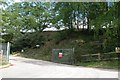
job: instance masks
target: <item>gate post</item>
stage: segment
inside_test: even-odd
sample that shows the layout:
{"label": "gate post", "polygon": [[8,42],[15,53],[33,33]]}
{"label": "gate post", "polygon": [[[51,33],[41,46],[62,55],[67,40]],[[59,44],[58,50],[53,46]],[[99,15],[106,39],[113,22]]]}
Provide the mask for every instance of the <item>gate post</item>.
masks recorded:
{"label": "gate post", "polygon": [[8,41],[7,46],[7,60],[9,63],[9,59],[10,49],[10,43]]}

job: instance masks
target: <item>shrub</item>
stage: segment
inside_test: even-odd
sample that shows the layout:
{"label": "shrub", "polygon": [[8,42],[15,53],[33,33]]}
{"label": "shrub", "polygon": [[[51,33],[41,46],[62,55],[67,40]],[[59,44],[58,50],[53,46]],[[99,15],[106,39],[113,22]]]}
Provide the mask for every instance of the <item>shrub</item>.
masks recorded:
{"label": "shrub", "polygon": [[7,34],[6,34],[2,36],[2,38],[4,41],[5,42],[11,42],[13,38],[13,34],[11,33]]}
{"label": "shrub", "polygon": [[63,30],[65,31],[61,31],[55,35],[55,43],[58,44],[59,44],[59,42],[63,40],[68,39],[73,31],[74,30]]}
{"label": "shrub", "polygon": [[35,48],[37,44],[38,45],[43,45],[44,43],[44,39],[42,35],[40,33],[36,32],[37,33],[27,34],[29,33],[25,34],[23,34],[25,35],[21,37],[16,40],[12,46],[12,50],[14,51],[18,51],[24,48]]}

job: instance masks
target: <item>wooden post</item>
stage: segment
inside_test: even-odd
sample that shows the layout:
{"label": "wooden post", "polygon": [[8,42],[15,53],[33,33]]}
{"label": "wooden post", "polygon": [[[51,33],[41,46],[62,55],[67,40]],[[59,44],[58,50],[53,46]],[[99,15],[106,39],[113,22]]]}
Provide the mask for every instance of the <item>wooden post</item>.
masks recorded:
{"label": "wooden post", "polygon": [[100,61],[101,60],[101,56],[99,52],[98,54],[98,60]]}
{"label": "wooden post", "polygon": [[119,61],[120,57],[120,47],[116,47],[115,50]]}

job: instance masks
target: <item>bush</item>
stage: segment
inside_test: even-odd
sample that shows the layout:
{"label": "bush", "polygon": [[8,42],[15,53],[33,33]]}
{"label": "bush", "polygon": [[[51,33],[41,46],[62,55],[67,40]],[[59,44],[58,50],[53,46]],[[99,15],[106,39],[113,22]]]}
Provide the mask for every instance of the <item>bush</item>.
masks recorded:
{"label": "bush", "polygon": [[61,41],[69,38],[71,34],[74,30],[63,30],[65,31],[61,31],[55,35],[55,43],[58,44],[60,43],[58,42],[62,42]]}
{"label": "bush", "polygon": [[2,38],[0,38],[0,43],[4,42],[6,41]]}
{"label": "bush", "polygon": [[37,33],[27,34],[29,33],[25,34],[23,34],[25,35],[16,40],[12,46],[12,51],[18,51],[24,48],[35,48],[37,44],[38,45],[43,45],[44,44],[44,40],[43,36],[39,33],[35,32]]}
{"label": "bush", "polygon": [[6,44],[6,42],[11,42],[13,38],[13,33],[8,33],[10,34],[3,35],[2,38]]}

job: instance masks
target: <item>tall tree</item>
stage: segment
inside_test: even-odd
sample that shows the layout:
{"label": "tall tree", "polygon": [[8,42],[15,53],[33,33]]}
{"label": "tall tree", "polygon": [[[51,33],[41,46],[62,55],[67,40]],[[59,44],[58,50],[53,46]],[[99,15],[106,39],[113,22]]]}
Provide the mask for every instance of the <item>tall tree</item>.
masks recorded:
{"label": "tall tree", "polygon": [[39,31],[43,31],[44,28],[48,27],[49,23],[50,23],[49,20],[51,16],[50,15],[49,9],[50,7],[49,3],[33,2],[23,2],[21,3],[15,3],[11,5],[3,11],[3,20],[6,24],[6,27],[10,27],[11,25],[11,29],[12,27],[14,30],[18,29],[19,31],[22,30],[30,30]]}
{"label": "tall tree", "polygon": [[100,28],[102,30],[104,30],[103,35],[103,41],[104,43],[103,44],[104,50],[110,49],[108,50],[114,50],[112,49],[116,46],[120,46],[119,41],[120,40],[119,37],[120,33],[119,32],[120,28],[119,30],[119,18],[120,20],[119,15],[119,11],[118,13],[119,9],[119,2],[117,3],[113,3],[113,5],[112,6],[108,6],[106,11],[99,16],[94,20],[93,19],[94,26],[95,24],[95,29],[93,30],[97,30],[98,35],[100,32],[99,33]]}

